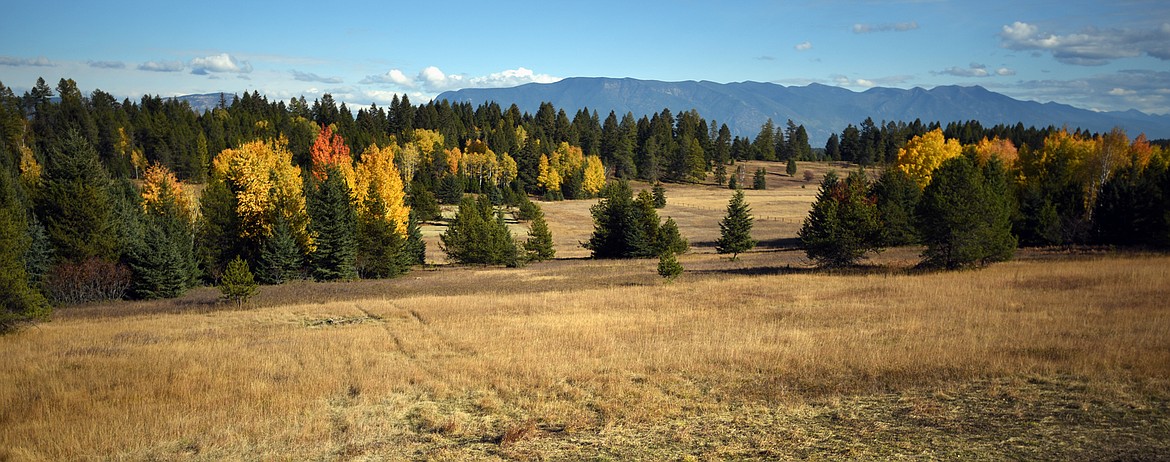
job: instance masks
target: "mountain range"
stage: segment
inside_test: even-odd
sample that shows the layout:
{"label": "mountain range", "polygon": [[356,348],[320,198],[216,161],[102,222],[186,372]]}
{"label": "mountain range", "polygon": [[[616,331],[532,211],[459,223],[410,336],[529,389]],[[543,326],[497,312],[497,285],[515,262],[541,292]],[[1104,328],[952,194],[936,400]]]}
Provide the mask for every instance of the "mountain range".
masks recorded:
{"label": "mountain range", "polygon": [[861,92],[814,83],[806,86],[791,86],[754,82],[720,83],[705,81],[668,82],[627,78],[579,77],[546,84],[533,83],[509,88],[471,88],[441,93],[436,99],[478,104],[494,101],[505,107],[515,103],[523,112],[535,113],[542,102],[549,102],[571,115],[585,106],[604,119],[612,109],[620,117],[629,111],[636,117],[658,113],[667,107],[674,113],[695,109],[705,119],[727,124],[735,135],[754,137],[769,117],[781,128],[789,119],[806,127],[814,146],[822,145],[832,133],[838,133],[849,124],[858,125],[868,116],[876,122],[920,120],[925,123],[977,120],[985,126],[1022,123],[1026,126],[1065,126],[1099,132],[1121,126],[1131,137],[1143,132],[1151,139],[1170,138],[1170,115],[1153,115],[1134,110],[1119,112],[1098,112],[1052,102],[1021,101],[979,86],[940,86],[929,90],[921,88],[903,89],[875,87]]}

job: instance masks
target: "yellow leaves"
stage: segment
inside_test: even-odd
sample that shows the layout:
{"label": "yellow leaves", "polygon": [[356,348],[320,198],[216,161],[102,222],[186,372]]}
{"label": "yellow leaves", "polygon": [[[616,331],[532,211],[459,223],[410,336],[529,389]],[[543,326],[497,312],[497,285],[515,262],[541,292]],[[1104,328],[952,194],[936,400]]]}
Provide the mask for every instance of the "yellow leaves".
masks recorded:
{"label": "yellow leaves", "polygon": [[507,153],[505,153],[500,156],[499,165],[500,174],[499,181],[500,184],[506,184],[511,182],[518,176],[518,166],[515,160]]}
{"label": "yellow leaves", "polygon": [[566,176],[581,169],[584,163],[584,157],[582,149],[578,146],[574,146],[570,145],[566,142],[561,142],[550,158],[550,163],[562,177]]}
{"label": "yellow leaves", "polygon": [[604,186],[606,182],[604,165],[598,156],[589,156],[585,157],[584,176],[582,187],[586,194],[590,196],[596,196]]}
{"label": "yellow leaves", "polygon": [[235,193],[237,201],[237,212],[241,221],[241,237],[252,238],[271,233],[272,229],[270,210],[277,211],[287,220],[299,244],[304,248],[311,248],[311,240],[307,232],[308,221],[302,185],[301,169],[292,163],[292,156],[284,139],[264,141],[252,141],[233,149],[226,149],[217,155],[213,162],[213,174],[218,178],[226,181]]}
{"label": "yellow leaves", "polygon": [[559,191],[561,186],[562,178],[555,168],[553,168],[548,157],[542,154],[539,161],[539,173],[537,179],[537,183],[547,191]]}
{"label": "yellow leaves", "polygon": [[422,160],[422,154],[417,144],[413,142],[409,142],[400,149],[396,158],[397,164],[401,167],[400,170],[404,178],[409,181],[414,177],[417,167]]}
{"label": "yellow leaves", "polygon": [[1005,168],[1011,168],[1019,157],[1017,148],[1010,140],[997,138],[990,140],[985,137],[974,146],[977,161],[981,166],[986,164],[992,158],[998,158],[1003,164]]}
{"label": "yellow leaves", "polygon": [[458,173],[463,160],[463,155],[461,150],[457,147],[448,150],[444,150],[445,155],[449,172],[453,175]]}
{"label": "yellow leaves", "polygon": [[415,129],[413,132],[413,139],[412,143],[415,143],[422,154],[429,160],[431,154],[445,146],[445,141],[443,135],[436,131],[421,129]]}
{"label": "yellow leaves", "polygon": [[26,185],[30,186],[34,186],[40,183],[43,171],[43,167],[38,163],[31,149],[26,146],[22,145],[19,147],[20,155],[19,168],[21,181]]}
{"label": "yellow leaves", "polygon": [[145,172],[141,189],[144,211],[149,214],[159,214],[164,213],[168,202],[172,201],[183,219],[188,223],[193,223],[197,208],[189,194],[182,188],[181,184],[172,172],[164,166],[156,163],[148,167]]}
{"label": "yellow leaves", "polygon": [[367,148],[363,153],[355,171],[356,186],[353,191],[360,213],[368,213],[367,200],[372,196],[379,198],[385,205],[386,212],[382,218],[396,226],[396,230],[401,236],[406,236],[409,217],[409,209],[405,204],[405,193],[399,171],[395,164],[395,155],[396,145],[380,148],[375,144]]}
{"label": "yellow leaves", "polygon": [[919,187],[924,188],[930,182],[933,171],[945,161],[961,154],[962,148],[957,140],[947,140],[939,128],[921,135],[914,137],[906,143],[905,147],[899,150],[897,167],[906,173],[918,183]]}

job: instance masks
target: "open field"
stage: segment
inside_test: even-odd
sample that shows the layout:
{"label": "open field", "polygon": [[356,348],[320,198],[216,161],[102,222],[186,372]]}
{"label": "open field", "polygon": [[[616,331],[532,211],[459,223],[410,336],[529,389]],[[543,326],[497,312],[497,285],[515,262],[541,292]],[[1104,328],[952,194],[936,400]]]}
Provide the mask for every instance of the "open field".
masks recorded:
{"label": "open field", "polygon": [[732,263],[710,249],[729,191],[668,184],[668,207],[659,214],[674,217],[695,248],[680,259],[688,271],[671,285],[660,281],[653,260],[593,261],[573,246],[589,234],[588,201],[543,204],[564,259],[516,269],[460,267],[419,270],[395,280],[324,284],[304,281],[265,289],[242,311],[217,303],[215,289],[197,289],[179,299],[59,309],[52,322],[0,338],[0,460],[496,460],[951,459],[1170,460],[1170,255],[1025,251],[1014,261],[975,271],[943,273],[913,271],[917,249],[890,249],[859,269],[828,274],[811,268],[789,243],[816,190],[816,180],[802,190],[799,183],[747,194],[758,217],[756,237],[766,245]]}

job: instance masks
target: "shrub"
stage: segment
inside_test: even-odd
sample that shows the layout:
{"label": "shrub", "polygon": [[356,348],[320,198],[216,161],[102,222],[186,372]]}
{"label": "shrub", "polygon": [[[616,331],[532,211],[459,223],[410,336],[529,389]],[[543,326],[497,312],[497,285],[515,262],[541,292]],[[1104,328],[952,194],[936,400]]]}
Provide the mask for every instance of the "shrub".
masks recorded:
{"label": "shrub", "polygon": [[91,257],[79,262],[63,262],[53,267],[45,277],[44,284],[47,297],[57,304],[75,304],[122,299],[126,295],[131,283],[131,271],[123,265],[96,257]]}

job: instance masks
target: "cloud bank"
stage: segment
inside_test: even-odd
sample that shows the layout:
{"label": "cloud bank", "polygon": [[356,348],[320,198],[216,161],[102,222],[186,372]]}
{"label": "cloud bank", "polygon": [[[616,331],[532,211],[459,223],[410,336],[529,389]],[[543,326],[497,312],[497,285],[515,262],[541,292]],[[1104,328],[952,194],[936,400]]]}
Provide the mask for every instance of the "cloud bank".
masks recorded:
{"label": "cloud bank", "polygon": [[1170,60],[1170,22],[1153,29],[1106,29],[1089,28],[1077,33],[1061,35],[1041,31],[1038,26],[1024,22],[1017,21],[1009,25],[1004,25],[1000,34],[1002,48],[1022,51],[1047,52],[1060,62],[1067,64],[1087,66],[1101,66],[1118,59],[1137,57],[1146,55],[1162,60]]}

